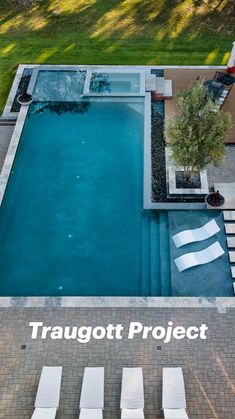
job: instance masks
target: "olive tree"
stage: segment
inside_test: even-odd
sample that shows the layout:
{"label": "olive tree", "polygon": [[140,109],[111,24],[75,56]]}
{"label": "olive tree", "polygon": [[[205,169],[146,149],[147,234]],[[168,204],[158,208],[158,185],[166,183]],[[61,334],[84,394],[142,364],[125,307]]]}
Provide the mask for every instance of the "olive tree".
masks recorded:
{"label": "olive tree", "polygon": [[165,133],[166,140],[172,151],[172,157],[176,164],[183,167],[186,179],[188,180],[196,173],[204,169],[210,163],[217,165],[223,160],[225,151],[224,140],[227,133],[231,126],[231,116],[229,112],[217,111],[216,104],[211,95],[203,85],[203,78],[195,82],[191,87],[181,92],[178,96],[178,105],[179,111],[175,116],[171,118],[166,126]]}

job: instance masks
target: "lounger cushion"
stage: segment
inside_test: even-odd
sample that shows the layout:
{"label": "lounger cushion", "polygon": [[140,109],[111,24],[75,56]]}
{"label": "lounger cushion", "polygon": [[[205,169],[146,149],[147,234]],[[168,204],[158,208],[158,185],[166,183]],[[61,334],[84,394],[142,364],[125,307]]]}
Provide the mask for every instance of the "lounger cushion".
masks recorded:
{"label": "lounger cushion", "polygon": [[143,377],[142,368],[123,368],[122,382],[121,397],[121,409],[144,409],[144,398]]}
{"label": "lounger cushion", "polygon": [[94,368],[90,368],[86,367],[84,371],[83,381],[82,386],[80,401],[80,409],[84,408],[85,409],[104,409],[104,368],[102,367]]}
{"label": "lounger cushion", "polygon": [[182,368],[163,368],[163,384],[162,401],[162,405],[163,409],[186,409],[186,404],[185,389]]}
{"label": "lounger cushion", "polygon": [[31,419],[55,419],[56,417],[57,409],[55,408],[36,408],[34,411],[33,415],[32,415]]}
{"label": "lounger cushion", "polygon": [[143,409],[122,409],[121,414],[121,419],[144,419],[144,414]]}
{"label": "lounger cushion", "polygon": [[59,404],[60,391],[62,372],[62,367],[43,367],[38,387],[35,403],[35,407],[42,408],[54,408],[52,407],[58,408]]}
{"label": "lounger cushion", "polygon": [[102,409],[81,409],[80,412],[79,419],[102,419],[103,417],[103,413]]}
{"label": "lounger cushion", "polygon": [[185,410],[186,409],[164,409],[164,418],[167,419],[189,419],[187,414]]}

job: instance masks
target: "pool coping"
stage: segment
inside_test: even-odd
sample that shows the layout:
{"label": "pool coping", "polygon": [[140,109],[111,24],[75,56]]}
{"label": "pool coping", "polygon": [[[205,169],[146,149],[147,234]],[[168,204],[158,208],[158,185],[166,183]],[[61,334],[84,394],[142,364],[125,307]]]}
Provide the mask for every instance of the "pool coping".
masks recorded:
{"label": "pool coping", "polygon": [[226,313],[226,309],[235,309],[235,301],[234,297],[71,297],[0,297],[0,308],[15,307],[15,308],[19,307],[30,308],[35,307],[62,308],[66,307],[69,308],[93,308],[91,307],[108,308],[122,307],[129,308],[151,308],[155,307],[168,308],[208,308],[217,309],[219,313]]}

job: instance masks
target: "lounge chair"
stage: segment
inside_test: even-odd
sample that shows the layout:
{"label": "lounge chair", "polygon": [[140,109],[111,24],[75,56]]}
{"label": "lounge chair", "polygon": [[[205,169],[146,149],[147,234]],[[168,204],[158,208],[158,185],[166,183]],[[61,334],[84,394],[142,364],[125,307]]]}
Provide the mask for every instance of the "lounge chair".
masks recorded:
{"label": "lounge chair", "polygon": [[143,375],[142,368],[123,368],[122,380],[121,397],[121,401],[120,405],[121,409],[121,419],[144,419],[144,398]]}
{"label": "lounge chair", "polygon": [[215,220],[213,219],[202,226],[198,228],[194,229],[186,230],[182,231],[179,233],[175,234],[172,238],[177,248],[178,248],[189,243],[200,241],[207,239],[211,237],[220,231],[220,229]]}
{"label": "lounge chair", "polygon": [[189,419],[186,410],[186,401],[184,381],[183,375],[182,368],[163,368],[163,383],[162,402],[162,406],[164,413],[164,419]]}
{"label": "lounge chair", "polygon": [[193,252],[187,253],[175,259],[174,261],[179,271],[181,272],[185,270],[194,266],[205,264],[209,263],[218,258],[224,254],[224,251],[220,245],[218,241],[217,241],[205,249],[202,250],[197,252]]}
{"label": "lounge chair", "polygon": [[93,368],[85,367],[84,373],[81,393],[80,402],[80,412],[79,419],[103,419],[104,399],[104,367],[97,367]]}
{"label": "lounge chair", "polygon": [[61,385],[62,371],[62,367],[48,367],[44,366],[42,370],[37,392],[35,403],[35,409],[31,419],[55,419],[57,411],[59,407],[60,389]]}

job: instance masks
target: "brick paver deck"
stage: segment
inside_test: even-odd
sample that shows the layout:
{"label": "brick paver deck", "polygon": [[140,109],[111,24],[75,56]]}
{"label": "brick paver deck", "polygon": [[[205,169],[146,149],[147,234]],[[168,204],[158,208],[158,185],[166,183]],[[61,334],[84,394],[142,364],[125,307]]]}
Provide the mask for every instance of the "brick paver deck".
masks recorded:
{"label": "brick paver deck", "polygon": [[[222,314],[211,308],[207,309],[129,308],[116,309],[100,308],[78,309],[6,308],[0,310],[0,331],[1,335],[0,348],[0,418],[17,419],[31,418],[42,365],[63,365],[63,371],[60,407],[57,419],[76,419],[79,414],[79,402],[84,366],[105,366],[105,419],[116,419],[121,417],[119,409],[122,367],[143,366],[145,393],[145,419],[162,418],[161,407],[162,383],[162,367],[179,366],[183,367],[186,388],[187,410],[190,419],[233,419],[235,406],[235,371],[234,326],[235,312],[231,309]],[[92,326],[122,323],[126,328],[131,321],[139,321],[146,325],[166,325],[169,320],[173,320],[175,324],[186,326],[207,323],[209,329],[207,341],[173,341],[167,345],[151,338],[147,340],[137,339],[133,341],[127,341],[125,332],[123,341],[104,340],[81,344],[75,341],[57,341],[47,340],[35,341],[30,339],[30,329],[27,324],[31,321],[43,321],[45,325],[78,326],[85,325]],[[26,349],[21,349],[21,345],[26,345]]]}
{"label": "brick paver deck", "polygon": [[225,148],[225,157],[222,163],[216,167],[212,165],[208,165],[207,170],[208,183],[210,187],[214,186],[214,183],[227,183],[234,182],[235,178],[235,144],[233,145],[227,145]]}

